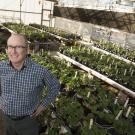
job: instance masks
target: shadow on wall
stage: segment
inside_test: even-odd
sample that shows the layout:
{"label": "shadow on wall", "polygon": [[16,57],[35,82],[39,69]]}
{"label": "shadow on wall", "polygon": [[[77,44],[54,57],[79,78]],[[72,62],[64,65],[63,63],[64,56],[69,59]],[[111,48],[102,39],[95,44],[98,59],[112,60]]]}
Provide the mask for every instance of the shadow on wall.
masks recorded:
{"label": "shadow on wall", "polygon": [[109,11],[97,10],[85,9],[79,8],[61,7],[55,6],[54,9],[54,16],[65,18],[82,22],[90,23],[92,24],[99,25],[111,28],[115,28],[123,31],[131,33],[135,33],[135,14],[133,13],[121,13]]}

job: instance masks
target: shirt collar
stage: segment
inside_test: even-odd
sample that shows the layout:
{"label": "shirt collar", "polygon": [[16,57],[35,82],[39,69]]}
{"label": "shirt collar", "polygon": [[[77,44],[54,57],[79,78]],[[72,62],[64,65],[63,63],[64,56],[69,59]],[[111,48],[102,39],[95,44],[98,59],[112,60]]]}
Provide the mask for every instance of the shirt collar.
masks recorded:
{"label": "shirt collar", "polygon": [[23,65],[24,67],[31,66],[32,63],[31,58],[30,56],[27,56],[25,60]]}

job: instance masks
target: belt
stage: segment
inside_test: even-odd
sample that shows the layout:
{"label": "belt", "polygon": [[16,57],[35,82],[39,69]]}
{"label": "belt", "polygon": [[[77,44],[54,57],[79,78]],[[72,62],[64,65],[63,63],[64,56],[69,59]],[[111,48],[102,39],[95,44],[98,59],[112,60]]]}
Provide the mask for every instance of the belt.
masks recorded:
{"label": "belt", "polygon": [[22,120],[27,117],[29,117],[29,115],[22,116],[18,116],[6,115],[8,118],[15,121]]}

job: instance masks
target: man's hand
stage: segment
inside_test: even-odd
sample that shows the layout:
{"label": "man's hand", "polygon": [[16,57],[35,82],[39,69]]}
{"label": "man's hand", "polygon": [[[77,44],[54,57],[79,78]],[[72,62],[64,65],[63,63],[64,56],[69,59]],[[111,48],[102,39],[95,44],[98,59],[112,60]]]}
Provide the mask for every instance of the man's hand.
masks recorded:
{"label": "man's hand", "polygon": [[35,117],[39,115],[39,113],[40,115],[42,111],[43,113],[44,107],[40,105],[39,105],[36,110],[31,116]]}
{"label": "man's hand", "polygon": [[3,109],[1,105],[0,106],[0,112],[4,110]]}

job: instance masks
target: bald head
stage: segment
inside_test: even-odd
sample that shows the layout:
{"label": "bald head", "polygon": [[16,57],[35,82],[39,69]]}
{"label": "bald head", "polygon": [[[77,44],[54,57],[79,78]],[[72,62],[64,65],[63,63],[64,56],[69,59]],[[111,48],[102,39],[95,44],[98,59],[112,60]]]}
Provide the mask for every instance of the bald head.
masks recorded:
{"label": "bald head", "polygon": [[27,40],[25,36],[21,34],[10,34],[12,35],[8,38],[7,43],[7,45],[10,45],[11,42],[16,42],[16,44],[17,46],[19,42],[19,45],[22,45],[27,46]]}

